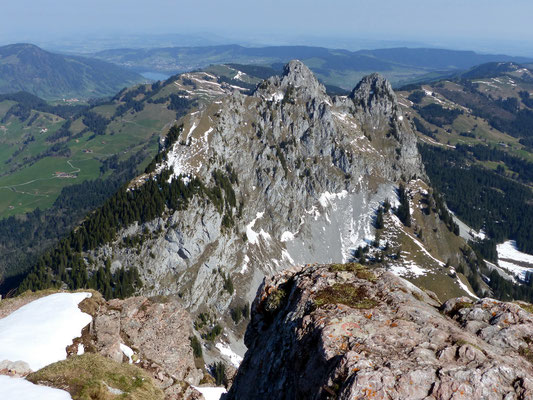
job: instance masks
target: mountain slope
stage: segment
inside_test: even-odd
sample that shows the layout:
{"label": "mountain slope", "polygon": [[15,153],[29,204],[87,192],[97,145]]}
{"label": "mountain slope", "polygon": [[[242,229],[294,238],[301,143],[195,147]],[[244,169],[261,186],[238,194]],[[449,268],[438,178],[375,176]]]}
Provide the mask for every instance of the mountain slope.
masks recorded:
{"label": "mountain slope", "polygon": [[[123,90],[109,101],[86,106],[52,105],[27,93],[0,95],[0,219],[0,283],[5,278],[26,272],[30,262],[46,248],[53,245],[83,219],[88,212],[100,206],[124,184],[144,170],[158,150],[161,138],[175,122],[190,110],[237,90],[248,90],[225,82],[211,74],[200,72],[176,76],[168,81],[136,86]],[[18,284],[6,282],[0,289],[4,294]]]}
{"label": "mountain slope", "polygon": [[[521,254],[517,250],[531,254],[533,250],[533,239],[531,227],[533,220],[533,173],[533,102],[530,97],[533,90],[533,72],[525,66],[514,63],[487,63],[473,68],[455,78],[414,87],[409,90],[398,92],[400,104],[416,129],[426,170],[435,188],[442,192],[452,211],[463,223],[462,234],[487,262],[482,271],[483,278],[493,289],[495,297],[506,300],[513,299],[533,300],[533,292],[530,287],[532,268],[531,255]],[[506,249],[512,249],[511,254]]]}
{"label": "mountain slope", "polygon": [[[389,83],[377,74],[365,77],[349,96],[331,98],[306,66],[295,60],[286,66],[283,74],[264,81],[250,97],[237,92],[219,99],[183,117],[179,125],[171,129],[160,153],[142,174],[108,200],[53,250],[42,256],[19,290],[61,285],[63,281],[73,288],[89,286],[100,290],[108,297],[122,297],[137,292],[149,295],[176,295],[199,318],[197,328],[204,339],[213,340],[220,332],[218,325],[228,328],[226,337],[238,352],[243,327],[236,313],[242,315],[262,278],[292,265],[316,262],[339,262],[355,259],[386,264],[387,268],[432,287],[443,299],[467,293],[468,287],[453,268],[465,262],[460,248],[465,243],[452,232],[454,226],[440,221],[447,215],[444,205],[428,206],[433,196],[427,184],[414,134],[404,119]],[[391,208],[391,203],[402,217],[412,208],[412,220],[401,222]],[[476,267],[474,262],[463,271]]]}
{"label": "mountain slope", "polygon": [[14,44],[0,47],[0,93],[5,93],[25,91],[47,99],[62,99],[74,97],[85,99],[109,96],[113,95],[125,86],[130,86],[145,80],[140,75],[109,63],[94,59],[50,53],[30,44]]}

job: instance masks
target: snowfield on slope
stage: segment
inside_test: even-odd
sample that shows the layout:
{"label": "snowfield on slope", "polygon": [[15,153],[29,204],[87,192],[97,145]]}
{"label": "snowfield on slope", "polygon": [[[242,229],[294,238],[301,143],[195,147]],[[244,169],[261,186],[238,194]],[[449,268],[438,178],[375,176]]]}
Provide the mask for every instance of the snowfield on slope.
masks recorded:
{"label": "snowfield on slope", "polygon": [[229,359],[231,363],[235,368],[239,368],[239,366],[243,360],[243,358],[237,354],[231,349],[229,345],[222,343],[218,343],[214,346],[220,351],[221,354]]}
{"label": "snowfield on slope", "polygon": [[36,385],[30,382],[20,378],[13,378],[6,376],[0,375],[0,391],[2,399],[23,400],[71,400],[71,396],[68,392],[58,389]]}
{"label": "snowfield on slope", "polygon": [[223,394],[227,393],[224,387],[200,387],[192,386],[203,395],[206,400],[218,400],[221,398],[222,394]]}
{"label": "snowfield on slope", "polygon": [[518,275],[520,279],[524,280],[527,272],[533,269],[533,255],[521,252],[517,248],[515,240],[510,240],[498,245],[497,244],[498,264],[501,268],[505,268],[513,274]]}
{"label": "snowfield on slope", "polygon": [[22,307],[0,320],[0,360],[25,361],[34,372],[54,362],[66,359],[66,347],[72,343],[73,338],[79,337],[83,328],[92,321],[92,317],[79,309],[78,304],[86,298],[91,297],[91,293],[57,293],[36,300]]}

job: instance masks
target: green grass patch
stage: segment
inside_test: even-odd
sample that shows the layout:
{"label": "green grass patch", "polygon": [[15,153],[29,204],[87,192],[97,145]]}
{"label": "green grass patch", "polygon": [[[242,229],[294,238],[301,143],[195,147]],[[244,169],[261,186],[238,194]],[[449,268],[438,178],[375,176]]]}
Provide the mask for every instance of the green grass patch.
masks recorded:
{"label": "green grass patch", "polygon": [[370,309],[376,307],[378,303],[377,301],[368,297],[366,289],[362,287],[357,287],[350,284],[340,284],[338,283],[319,291],[315,296],[314,301],[315,305],[319,307],[330,304],[343,304],[356,309]]}
{"label": "green grass patch", "polygon": [[274,313],[280,308],[284,301],[287,295],[286,291],[281,288],[278,288],[271,293],[267,299],[265,305],[265,310],[269,313]]}
{"label": "green grass patch", "polygon": [[[31,211],[38,207],[44,210],[52,205],[63,187],[89,179],[93,179],[99,177],[99,161],[92,159],[74,159],[68,164],[69,159],[56,157],[49,157],[41,160],[36,163],[13,174],[0,178],[0,218]],[[57,172],[67,173],[77,177],[58,177]]]}
{"label": "green grass patch", "polygon": [[533,362],[533,351],[531,350],[527,347],[521,347],[519,350],[519,354],[532,364]]}
{"label": "green grass patch", "polygon": [[343,271],[348,272],[352,272],[356,274],[357,278],[367,280],[373,282],[377,279],[374,273],[367,268],[362,265],[358,263],[347,263],[343,264],[331,264],[328,269],[332,272],[341,272]]}
{"label": "green grass patch", "polygon": [[533,314],[533,305],[528,303],[518,302],[517,304],[523,309],[528,312]]}
{"label": "green grass patch", "polygon": [[[100,355],[87,353],[83,355],[70,358],[50,365],[28,376],[28,380],[34,383],[60,388],[69,392],[74,400],[107,400],[118,399],[141,400],[159,400],[164,398],[163,392],[155,386],[153,381],[148,374],[136,366],[124,363],[118,363]],[[122,394],[112,394],[109,388],[121,390]]]}

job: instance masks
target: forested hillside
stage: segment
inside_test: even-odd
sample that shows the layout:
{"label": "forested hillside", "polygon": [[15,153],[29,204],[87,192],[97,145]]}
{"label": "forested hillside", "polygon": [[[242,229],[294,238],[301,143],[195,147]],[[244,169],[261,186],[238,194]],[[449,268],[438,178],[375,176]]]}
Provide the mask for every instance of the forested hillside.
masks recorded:
{"label": "forested hillside", "polygon": [[0,93],[7,93],[23,91],[48,99],[92,99],[114,95],[121,88],[147,81],[137,73],[100,60],[82,57],[61,55],[48,52],[30,44],[14,44],[0,47]]}
{"label": "forested hillside", "polygon": [[51,104],[26,92],[0,96],[0,116],[4,133],[0,138],[3,148],[0,152],[0,218],[0,262],[0,277],[11,278],[3,285],[6,291],[49,245],[53,245],[83,219],[86,213],[101,205],[125,183],[144,170],[159,149],[160,137],[165,136],[170,126],[199,102],[208,102],[235,89],[222,79],[205,72],[172,77],[166,81],[122,90],[110,100],[87,105],[73,106]]}

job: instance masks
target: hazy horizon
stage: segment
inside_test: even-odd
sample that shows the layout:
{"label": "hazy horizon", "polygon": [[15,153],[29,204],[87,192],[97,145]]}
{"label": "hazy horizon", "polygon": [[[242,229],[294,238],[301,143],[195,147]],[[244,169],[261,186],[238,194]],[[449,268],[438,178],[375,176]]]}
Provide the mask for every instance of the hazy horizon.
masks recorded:
{"label": "hazy horizon", "polygon": [[[117,47],[121,45],[128,47],[154,47],[164,45],[202,45],[235,43],[249,46],[302,44],[355,50],[363,48],[392,47],[437,47],[533,56],[533,32],[530,28],[530,17],[533,13],[533,3],[522,0],[515,0],[503,4],[494,0],[450,0],[444,3],[435,1],[405,0],[401,5],[391,0],[381,0],[371,3],[359,1],[337,0],[327,4],[313,0],[272,1],[264,4],[235,0],[230,3],[210,0],[198,1],[194,5],[168,0],[155,0],[151,2],[116,0],[112,2],[101,0],[86,2],[67,0],[44,0],[36,4],[33,0],[20,0],[4,5],[0,20],[0,43],[30,42],[49,48],[78,51]],[[158,43],[157,34],[169,37]],[[168,39],[174,34],[175,41]]]}

